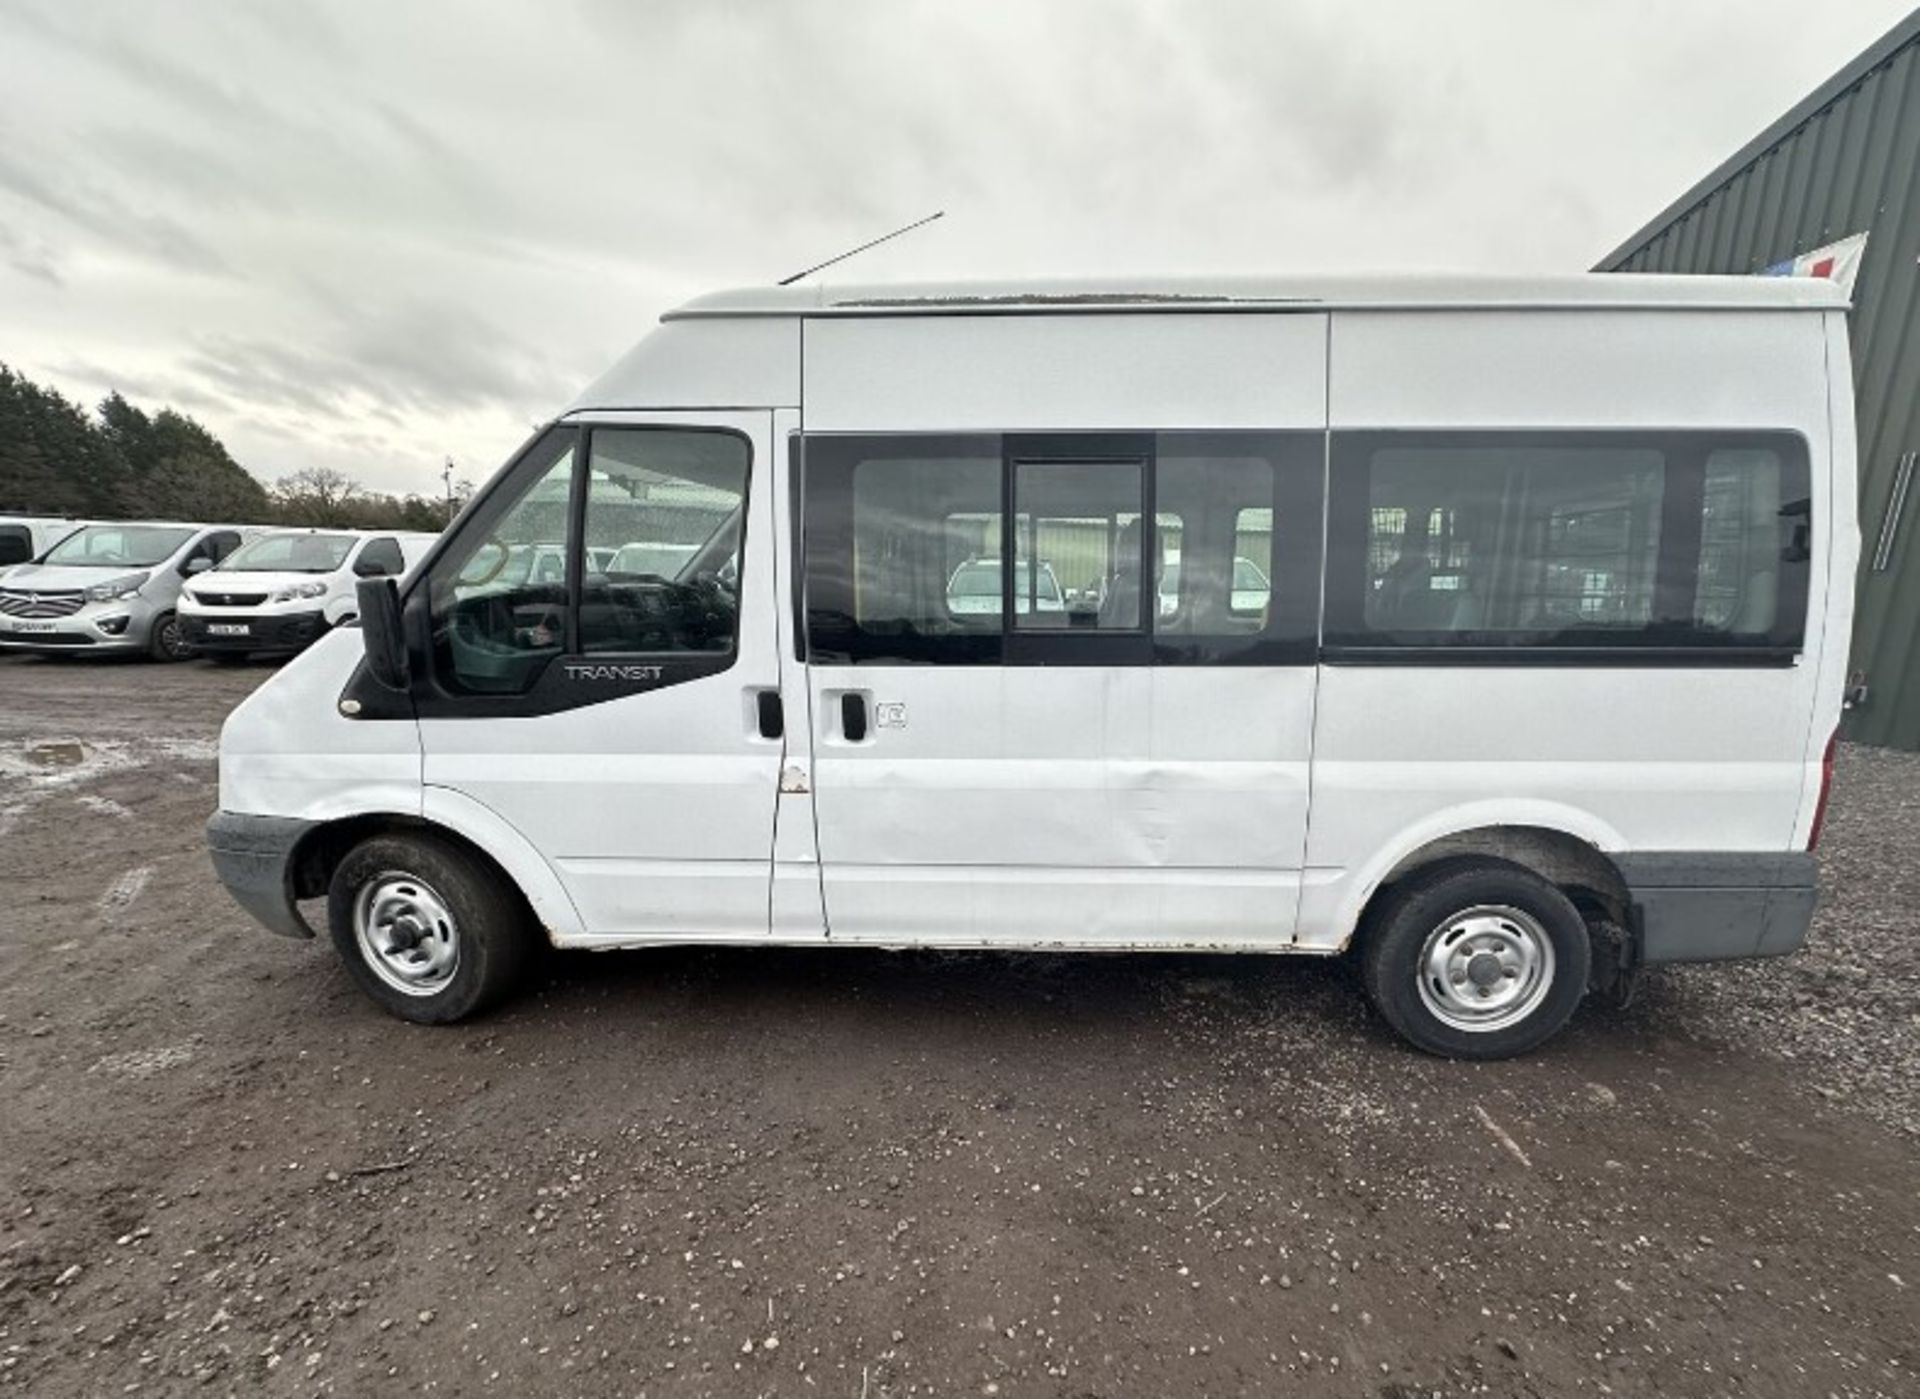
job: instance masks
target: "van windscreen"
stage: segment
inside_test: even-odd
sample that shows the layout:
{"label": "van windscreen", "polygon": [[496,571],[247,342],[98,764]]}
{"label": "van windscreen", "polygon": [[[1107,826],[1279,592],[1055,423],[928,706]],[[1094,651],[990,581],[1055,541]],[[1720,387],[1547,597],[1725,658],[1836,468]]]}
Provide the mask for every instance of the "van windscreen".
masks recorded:
{"label": "van windscreen", "polygon": [[194,536],[194,528],[144,525],[102,525],[84,528],[71,535],[49,551],[43,560],[45,564],[72,567],[122,567],[149,568],[164,562]]}
{"label": "van windscreen", "polygon": [[218,566],[222,572],[276,572],[329,573],[341,568],[357,540],[354,535],[299,532],[271,534],[260,537],[244,545]]}

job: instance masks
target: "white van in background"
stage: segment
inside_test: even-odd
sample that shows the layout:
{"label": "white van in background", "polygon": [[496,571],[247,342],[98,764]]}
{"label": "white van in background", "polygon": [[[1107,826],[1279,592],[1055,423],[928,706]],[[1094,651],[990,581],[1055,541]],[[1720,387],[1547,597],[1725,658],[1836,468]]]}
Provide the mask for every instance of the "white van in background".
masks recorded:
{"label": "white van in background", "polygon": [[439,536],[426,533],[316,529],[277,530],[259,535],[183,590],[178,613],[188,644],[214,661],[239,660],[257,652],[292,653],[303,649],[324,632],[356,617],[356,585],[362,577],[400,577],[418,563]]}
{"label": "white van in background", "polygon": [[93,521],[70,517],[30,516],[0,516],[0,578],[4,578],[15,568],[37,559],[55,544]]}
{"label": "white van in background", "polygon": [[158,660],[184,660],[193,653],[177,621],[177,599],[185,579],[214,566],[259,530],[254,527],[156,521],[114,521],[85,525],[50,547],[35,563],[19,566],[0,581],[0,649],[72,654],[144,653]]}
{"label": "white van in background", "polygon": [[[421,1022],[457,1021],[509,991],[530,945],[623,949],[678,944],[1349,953],[1383,1018],[1425,1050],[1480,1059],[1526,1051],[1559,1030],[1588,991],[1619,994],[1642,964],[1785,954],[1802,945],[1815,903],[1814,860],[1845,676],[1858,536],[1845,294],[1825,280],[1608,275],[1533,279],[1361,279],[742,290],[683,306],[496,474],[408,580],[362,582],[360,631],[331,633],[232,711],[222,734],[212,859],[237,901],[275,932],[311,936],[295,901],[326,895],[331,937],[359,985],[389,1012]],[[1026,606],[1012,574],[1031,559],[1074,581],[1067,606]],[[995,583],[956,591],[959,570],[985,561]],[[618,564],[671,548],[678,569]]]}

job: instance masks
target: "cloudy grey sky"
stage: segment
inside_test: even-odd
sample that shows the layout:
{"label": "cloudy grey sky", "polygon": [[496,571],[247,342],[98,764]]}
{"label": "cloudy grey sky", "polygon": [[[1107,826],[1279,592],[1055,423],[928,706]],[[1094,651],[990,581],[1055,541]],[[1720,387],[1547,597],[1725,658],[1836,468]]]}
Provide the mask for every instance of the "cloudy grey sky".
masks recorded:
{"label": "cloudy grey sky", "polygon": [[0,0],[0,359],[89,403],[114,387],[144,406],[178,405],[207,422],[261,479],[328,464],[384,490],[434,490],[444,454],[477,481],[673,303],[714,287],[769,281],[939,207],[947,220],[846,266],[859,280],[1062,273],[1401,269],[1578,270],[1594,260],[1900,18],[1908,0],[1449,0],[699,0],[409,0]]}

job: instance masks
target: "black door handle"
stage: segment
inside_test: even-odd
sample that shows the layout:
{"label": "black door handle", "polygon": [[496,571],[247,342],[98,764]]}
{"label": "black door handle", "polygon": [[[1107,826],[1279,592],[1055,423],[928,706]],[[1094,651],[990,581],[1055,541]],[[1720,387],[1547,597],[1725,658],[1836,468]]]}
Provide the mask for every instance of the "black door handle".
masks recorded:
{"label": "black door handle", "polygon": [[761,690],[756,697],[758,732],[763,739],[777,740],[783,736],[784,728],[783,706],[779,692],[774,690]]}
{"label": "black door handle", "polygon": [[866,706],[863,694],[848,692],[841,696],[841,708],[842,735],[847,741],[857,743],[866,740],[868,729]]}

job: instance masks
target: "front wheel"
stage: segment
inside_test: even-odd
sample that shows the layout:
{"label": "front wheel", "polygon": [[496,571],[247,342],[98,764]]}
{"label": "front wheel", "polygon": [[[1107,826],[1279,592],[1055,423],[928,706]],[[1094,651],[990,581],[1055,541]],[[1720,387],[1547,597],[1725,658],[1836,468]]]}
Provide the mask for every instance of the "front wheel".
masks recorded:
{"label": "front wheel", "polygon": [[336,868],[328,893],[330,936],[354,980],[368,996],[394,1016],[417,1023],[442,1024],[460,1020],[499,1001],[517,982],[534,940],[522,896],[493,866],[449,841],[431,835],[390,834],[371,837],[352,849]]}
{"label": "front wheel", "polygon": [[1534,1049],[1564,1026],[1586,991],[1591,956],[1585,921],[1561,889],[1524,868],[1497,862],[1446,865],[1412,877],[1378,909],[1362,953],[1362,973],[1371,1000],[1392,1026],[1416,1046],[1444,1057],[1483,1060],[1510,1057]]}
{"label": "front wheel", "polygon": [[188,640],[176,614],[172,612],[164,612],[154,619],[149,637],[148,652],[152,659],[160,661],[184,661],[194,656],[195,648]]}

